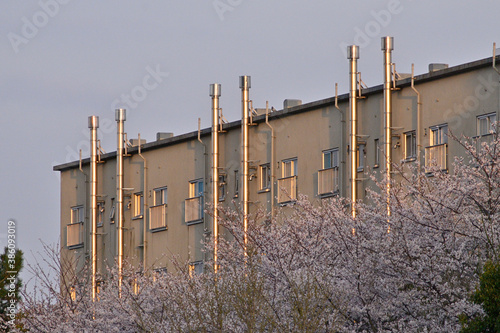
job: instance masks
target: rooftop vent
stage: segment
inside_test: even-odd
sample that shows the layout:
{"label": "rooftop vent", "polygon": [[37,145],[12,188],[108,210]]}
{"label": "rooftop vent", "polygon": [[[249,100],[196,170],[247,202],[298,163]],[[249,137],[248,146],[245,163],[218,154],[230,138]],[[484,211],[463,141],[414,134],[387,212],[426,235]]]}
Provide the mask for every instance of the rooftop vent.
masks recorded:
{"label": "rooftop vent", "polygon": [[302,100],[296,99],[285,99],[283,103],[284,110],[285,109],[290,108],[296,106],[302,105]]}
{"label": "rooftop vent", "polygon": [[158,132],[156,136],[156,139],[157,141],[170,138],[174,136],[175,135],[171,132]]}
{"label": "rooftop vent", "polygon": [[430,73],[433,72],[445,69],[446,69],[450,66],[448,64],[440,63],[433,63],[429,64],[429,71]]}
{"label": "rooftop vent", "polygon": [[[135,138],[137,139],[130,139],[130,145],[133,147],[135,147],[139,145],[139,139]],[[146,140],[145,139],[141,139],[140,142],[141,146],[142,145],[146,143]]]}

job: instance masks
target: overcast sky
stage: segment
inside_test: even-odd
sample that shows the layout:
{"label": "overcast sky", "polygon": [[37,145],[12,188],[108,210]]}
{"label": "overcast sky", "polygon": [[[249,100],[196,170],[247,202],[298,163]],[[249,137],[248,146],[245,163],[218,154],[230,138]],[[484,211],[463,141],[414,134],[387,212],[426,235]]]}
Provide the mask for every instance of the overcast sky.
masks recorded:
{"label": "overcast sky", "polygon": [[335,83],[339,82],[339,93],[348,93],[348,62],[345,55],[346,45],[360,45],[359,69],[367,86],[380,85],[383,79],[382,57],[380,37],[394,36],[393,58],[399,73],[410,72],[414,62],[417,75],[426,72],[429,63],[440,62],[455,65],[491,56],[493,42],[500,42],[498,23],[499,1],[448,0],[444,1],[379,0],[329,1],[270,0],[94,1],[63,0],[11,1],[0,2],[0,150],[3,161],[0,174],[0,247],[5,245],[8,219],[17,220],[18,246],[26,252],[39,251],[41,247],[39,239],[51,245],[59,240],[60,209],[59,174],[51,170],[54,165],[76,160],[80,148],[88,158],[88,115],[98,115],[101,122],[100,138],[106,151],[115,150],[114,107],[127,108],[126,131],[131,139],[139,134],[149,142],[154,140],[157,132],[172,132],[179,134],[196,130],[198,117],[202,118],[202,127],[210,126],[210,101],[208,89],[210,83],[222,83],[221,107],[228,121],[238,120],[241,112],[238,76],[252,75],[250,95],[255,107],[264,107],[267,99],[278,110],[286,98],[301,99],[305,102],[332,97]]}

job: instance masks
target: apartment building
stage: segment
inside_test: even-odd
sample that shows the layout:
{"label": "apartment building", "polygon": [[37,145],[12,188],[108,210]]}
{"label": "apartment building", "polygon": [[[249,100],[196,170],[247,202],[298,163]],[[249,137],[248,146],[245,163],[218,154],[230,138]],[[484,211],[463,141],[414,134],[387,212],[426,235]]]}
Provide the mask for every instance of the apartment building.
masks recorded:
{"label": "apartment building", "polygon": [[392,38],[385,36],[382,40],[383,67],[385,72],[384,84],[372,87],[362,87],[356,65],[359,58],[358,47],[349,47],[346,71],[351,83],[350,92],[305,104],[298,100],[285,100],[282,110],[254,109],[250,101],[251,89],[250,76],[239,77],[242,99],[242,119],[226,123],[222,121],[219,107],[220,85],[212,84],[207,99],[207,111],[213,114],[213,126],[177,136],[159,132],[156,141],[147,143],[142,140],[125,140],[123,134],[126,123],[126,110],[116,110],[118,144],[115,152],[99,154],[96,135],[98,117],[89,117],[92,152],[90,158],[55,166],[61,177],[61,259],[73,263],[75,273],[87,266],[93,268],[94,281],[105,274],[107,267],[127,261],[139,270],[146,269],[174,271],[171,261],[173,256],[190,263],[193,272],[202,272],[205,259],[215,254],[202,251],[202,240],[209,238],[227,236],[217,228],[217,214],[212,207],[237,205],[249,217],[244,223],[255,223],[251,217],[260,207],[270,212],[277,207],[293,204],[300,192],[316,203],[336,195],[358,200],[367,200],[366,189],[373,185],[370,176],[374,171],[380,177],[392,176],[389,162],[405,165],[438,166],[440,170],[449,171],[453,158],[464,153],[459,145],[448,138],[449,133],[488,140],[492,137],[492,123],[499,119],[500,101],[499,73],[495,64],[496,56],[452,67],[442,64],[429,64],[429,72],[419,75],[397,73],[391,60]]}

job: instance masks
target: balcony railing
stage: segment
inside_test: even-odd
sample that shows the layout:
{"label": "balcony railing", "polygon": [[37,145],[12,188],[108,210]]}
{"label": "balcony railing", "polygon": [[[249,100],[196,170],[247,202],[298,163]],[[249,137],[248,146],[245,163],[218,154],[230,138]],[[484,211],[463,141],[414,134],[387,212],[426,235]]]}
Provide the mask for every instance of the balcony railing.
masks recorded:
{"label": "balcony railing", "polygon": [[333,168],[323,169],[318,171],[318,195],[323,196],[330,195],[339,191],[339,170],[337,166]]}
{"label": "balcony railing", "polygon": [[196,197],[185,199],[185,221],[187,224],[191,224],[195,223],[200,222],[203,220],[203,197],[201,196],[197,196],[199,197]]}
{"label": "balcony railing", "polygon": [[167,205],[165,204],[161,204],[163,205],[154,206],[150,208],[150,229],[153,230],[167,227],[167,220],[166,209]]}
{"label": "balcony railing", "polygon": [[425,172],[431,172],[435,168],[442,170],[448,170],[447,161],[447,149],[448,145],[446,143],[441,145],[430,146],[425,148]]}
{"label": "balcony railing", "polygon": [[289,202],[294,201],[297,199],[297,176],[290,176],[292,177],[287,177],[279,179],[278,180],[278,203],[285,203]]}
{"label": "balcony railing", "polygon": [[83,245],[84,239],[84,226],[83,222],[77,222],[79,223],[75,223],[69,224],[67,226],[67,247],[72,248],[78,247]]}

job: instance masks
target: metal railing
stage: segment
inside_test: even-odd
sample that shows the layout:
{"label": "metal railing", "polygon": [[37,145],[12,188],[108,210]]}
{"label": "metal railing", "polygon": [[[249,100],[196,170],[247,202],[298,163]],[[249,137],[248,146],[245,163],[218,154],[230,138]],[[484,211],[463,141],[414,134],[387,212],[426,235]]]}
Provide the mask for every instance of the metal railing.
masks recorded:
{"label": "metal railing", "polygon": [[76,223],[68,224],[67,227],[67,247],[75,247],[83,245],[84,239],[84,226],[83,222],[78,222]]}
{"label": "metal railing", "polygon": [[150,207],[150,229],[152,230],[156,229],[165,228],[167,227],[167,216],[166,211],[167,205],[165,204],[161,204],[163,205],[159,205]]}
{"label": "metal railing", "polygon": [[185,199],[185,222],[188,223],[193,223],[200,222],[203,218],[203,197],[201,196]]}
{"label": "metal railing", "polygon": [[318,170],[318,195],[322,196],[323,195],[327,195],[335,193],[339,191],[339,170],[337,166],[332,168]]}
{"label": "metal railing", "polygon": [[441,145],[430,146],[425,148],[425,172],[430,172],[436,167],[442,170],[448,170],[447,161],[447,150],[448,144],[439,144]]}
{"label": "metal railing", "polygon": [[285,203],[289,202],[294,201],[297,199],[297,176],[289,176],[291,177],[286,177],[279,179],[278,180],[278,203]]}

